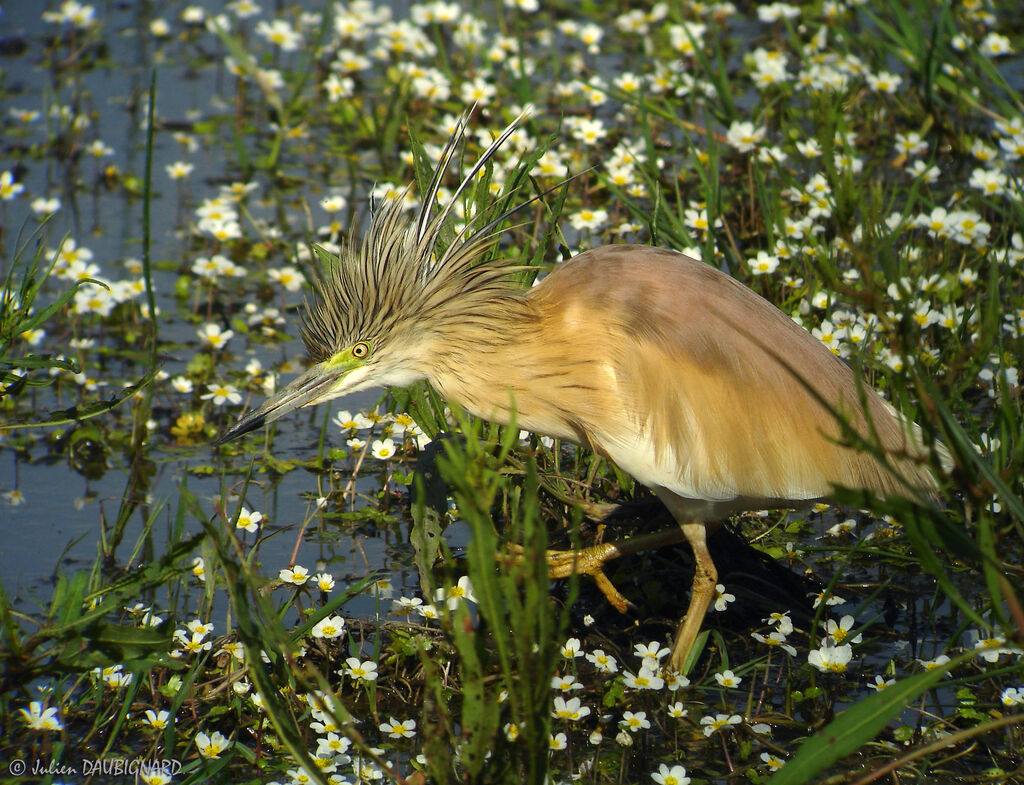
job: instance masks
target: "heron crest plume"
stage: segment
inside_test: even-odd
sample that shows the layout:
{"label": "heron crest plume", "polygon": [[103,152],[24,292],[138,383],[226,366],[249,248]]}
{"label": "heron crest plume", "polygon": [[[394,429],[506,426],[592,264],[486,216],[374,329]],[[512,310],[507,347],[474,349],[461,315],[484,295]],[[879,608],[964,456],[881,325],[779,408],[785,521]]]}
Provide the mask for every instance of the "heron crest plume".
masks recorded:
{"label": "heron crest plume", "polygon": [[316,283],[316,300],[304,308],[301,335],[311,361],[320,363],[356,340],[368,340],[379,347],[401,337],[407,340],[472,324],[484,329],[493,326],[504,302],[523,289],[514,276],[523,269],[507,258],[483,259],[483,254],[500,235],[496,227],[523,204],[494,218],[486,211],[467,223],[448,246],[441,249],[441,234],[455,205],[527,115],[521,114],[494,140],[470,169],[445,205],[435,214],[440,186],[465,134],[470,112],[460,117],[442,152],[428,188],[415,215],[406,212],[401,195],[385,199],[372,213],[370,226],[361,242],[349,241],[336,257],[320,250],[320,255],[329,260]]}

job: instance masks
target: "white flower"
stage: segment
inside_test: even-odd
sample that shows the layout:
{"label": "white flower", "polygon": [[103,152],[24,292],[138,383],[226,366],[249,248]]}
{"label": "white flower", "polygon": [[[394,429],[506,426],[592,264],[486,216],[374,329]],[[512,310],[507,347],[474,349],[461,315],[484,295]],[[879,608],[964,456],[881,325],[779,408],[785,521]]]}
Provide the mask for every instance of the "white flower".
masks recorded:
{"label": "white flower", "polygon": [[321,638],[334,639],[339,637],[344,634],[345,622],[344,618],[336,615],[326,617],[318,622],[311,630],[311,635],[315,638]]}
{"label": "white flower", "polygon": [[993,32],[988,33],[979,46],[979,51],[984,55],[990,57],[996,57],[1014,53],[1009,40],[1006,36]]}
{"label": "white flower", "polygon": [[338,671],[341,674],[347,675],[354,680],[359,681],[375,681],[378,675],[377,670],[377,664],[371,660],[361,661],[355,657],[350,657],[346,659],[344,667]]}
{"label": "white flower", "polygon": [[808,653],[808,663],[823,672],[843,673],[847,670],[847,666],[852,658],[852,646],[848,644],[836,646],[825,645]]}
{"label": "white flower", "polygon": [[765,128],[756,128],[752,122],[742,121],[736,121],[731,124],[726,134],[726,141],[740,152],[748,152],[753,150],[763,141],[765,134]]}
{"label": "white flower", "polygon": [[1004,706],[1011,707],[1024,705],[1024,686],[1020,687],[1008,687],[1003,690],[1000,699]]}
{"label": "white flower", "polygon": [[990,663],[997,662],[1003,654],[1020,655],[1022,650],[1008,645],[1004,636],[987,636],[982,631],[972,630],[970,636],[973,641],[973,647],[978,657]]}
{"label": "white flower", "polygon": [[292,567],[281,569],[279,573],[280,580],[300,586],[306,583],[309,578],[309,573],[308,569],[299,565],[296,565]]}
{"label": "white flower", "polygon": [[222,330],[218,324],[214,323],[205,323],[197,332],[201,342],[214,349],[222,349],[234,334],[232,330]]}
{"label": "white flower", "polygon": [[713,607],[715,611],[721,612],[726,610],[728,605],[736,599],[735,595],[727,592],[724,585],[720,584],[717,584]]}
{"label": "white flower", "polygon": [[709,737],[715,732],[742,723],[742,718],[738,715],[728,715],[720,713],[714,716],[706,716],[701,718],[700,723],[703,727],[704,736]]}
{"label": "white flower", "polygon": [[605,673],[616,673],[618,670],[617,662],[614,656],[607,654],[601,649],[597,649],[586,655],[586,659],[593,664],[598,671]]}
{"label": "white flower", "polygon": [[463,576],[458,581],[456,585],[445,588],[443,587],[435,590],[435,601],[438,602],[444,601],[449,609],[453,610],[459,605],[461,601],[465,600],[476,603],[476,599],[471,582],[468,576]]}
{"label": "white flower", "polygon": [[686,717],[688,715],[688,711],[682,702],[678,701],[666,707],[669,716],[677,719]]}
{"label": "white flower", "polygon": [[393,457],[396,453],[396,449],[394,441],[390,438],[374,440],[371,445],[371,454],[380,460],[387,460]]}
{"label": "white flower", "polygon": [[283,51],[296,51],[302,43],[302,36],[296,32],[286,20],[276,19],[270,22],[262,21],[255,26],[255,33],[263,37],[271,43],[278,46]]}
{"label": "white flower", "polygon": [[415,736],[416,721],[411,719],[400,721],[392,716],[388,722],[383,723],[379,726],[381,731],[393,739],[410,738]]}
{"label": "white flower", "polygon": [[244,530],[249,533],[253,533],[257,531],[263,518],[262,513],[255,511],[251,512],[246,508],[243,507],[236,522],[236,527]]}
{"label": "white flower", "polygon": [[850,637],[850,633],[856,621],[852,615],[844,615],[838,623],[832,619],[825,620],[822,625],[827,635],[837,644],[849,643],[852,644],[859,644],[862,640],[862,635],[859,634],[854,637]]}
{"label": "white flower", "polygon": [[727,670],[714,674],[715,680],[720,686],[727,687],[737,687],[742,681],[742,679],[734,674],[732,670],[727,669]]}
{"label": "white flower", "polygon": [[551,685],[552,689],[556,689],[564,692],[568,692],[583,689],[584,685],[576,681],[575,677],[570,675],[564,676],[556,676],[552,677]]}
{"label": "white flower", "polygon": [[643,660],[642,666],[654,670],[658,668],[661,660],[669,654],[670,650],[656,641],[652,641],[646,645],[638,643],[634,645],[634,653]]}
{"label": "white flower", "polygon": [[576,697],[566,699],[561,696],[554,697],[552,716],[558,719],[573,721],[579,720],[590,715],[591,711],[589,707],[582,705],[580,699]]}
{"label": "white flower", "polygon": [[756,640],[766,645],[781,648],[791,656],[796,656],[797,652],[794,647],[786,643],[786,637],[778,631],[774,631],[765,636],[755,632],[750,635]]}
{"label": "white flower", "polygon": [[193,170],[193,165],[186,162],[179,161],[165,166],[165,168],[169,177],[176,180],[186,178]]}
{"label": "white flower", "polygon": [[651,773],[651,778],[659,785],[687,785],[692,781],[686,774],[685,768],[681,765],[675,765],[670,768],[667,764],[663,763],[659,765],[659,771]]}
{"label": "white flower", "polygon": [[353,414],[347,410],[341,410],[335,415],[334,422],[341,430],[358,430],[371,428],[375,424],[374,420],[362,413]]}
{"label": "white flower", "polygon": [[58,717],[58,707],[48,707],[44,708],[42,702],[34,701],[29,704],[29,709],[19,709],[28,727],[33,730],[59,731],[64,727]]}
{"label": "white flower", "polygon": [[237,404],[241,402],[242,396],[233,385],[227,384],[211,384],[207,386],[208,392],[199,397],[203,400],[210,400],[214,405]]}
{"label": "white flower", "polygon": [[792,633],[794,628],[788,611],[771,613],[769,617],[763,620],[766,623],[777,626],[777,631],[785,637]]}
{"label": "white flower", "polygon": [[584,208],[584,209],[570,216],[570,222],[574,229],[581,230],[588,229],[594,230],[602,228],[608,219],[608,212],[600,208],[596,209]]}
{"label": "white flower", "polygon": [[665,681],[657,673],[646,667],[642,667],[636,675],[628,671],[624,673],[623,678],[626,686],[633,689],[655,690],[659,690],[665,685]]}
{"label": "white flower", "polygon": [[876,691],[880,691],[895,683],[895,679],[891,678],[887,679],[881,675],[876,675],[873,682],[867,684],[868,686]]}
{"label": "white flower", "polygon": [[219,757],[222,752],[230,746],[231,742],[218,731],[216,731],[210,736],[203,732],[199,732],[195,738],[195,743],[202,757],[210,759],[215,759]]}
{"label": "white flower", "polygon": [[778,256],[772,255],[765,251],[759,251],[755,258],[746,260],[753,275],[763,275],[773,273],[778,267],[780,263]]}
{"label": "white flower", "polygon": [[643,729],[649,729],[651,726],[649,721],[646,717],[646,712],[642,711],[638,712],[624,711],[622,722],[628,730],[635,733]]}
{"label": "white flower", "polygon": [[571,659],[583,656],[580,646],[581,646],[579,638],[571,637],[564,643],[561,649],[561,653],[563,657]]}

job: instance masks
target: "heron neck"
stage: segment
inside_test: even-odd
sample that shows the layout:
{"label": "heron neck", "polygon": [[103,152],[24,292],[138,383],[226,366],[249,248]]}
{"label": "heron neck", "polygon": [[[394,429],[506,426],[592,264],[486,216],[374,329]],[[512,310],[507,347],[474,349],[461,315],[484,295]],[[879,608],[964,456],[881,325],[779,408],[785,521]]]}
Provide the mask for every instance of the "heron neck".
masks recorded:
{"label": "heron neck", "polygon": [[594,402],[587,398],[594,389],[582,380],[595,381],[595,373],[600,373],[595,353],[575,340],[567,340],[552,334],[553,322],[541,314],[535,304],[525,297],[506,302],[480,322],[470,319],[441,336],[435,357],[438,361],[427,374],[429,380],[442,396],[473,414],[501,424],[515,423],[518,427],[544,435],[580,442],[586,441],[578,420],[580,412],[588,411]]}

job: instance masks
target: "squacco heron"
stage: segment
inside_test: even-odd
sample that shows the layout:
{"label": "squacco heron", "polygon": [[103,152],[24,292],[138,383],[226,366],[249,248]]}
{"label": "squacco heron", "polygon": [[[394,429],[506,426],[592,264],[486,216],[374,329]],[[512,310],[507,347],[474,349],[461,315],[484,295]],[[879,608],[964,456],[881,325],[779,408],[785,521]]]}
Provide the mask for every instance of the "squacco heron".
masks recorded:
{"label": "squacco heron", "polygon": [[[525,290],[515,277],[523,269],[507,259],[483,259],[484,253],[497,239],[496,220],[477,232],[467,227],[443,250],[437,240],[454,204],[518,124],[518,119],[495,139],[437,215],[436,195],[465,130],[465,117],[444,149],[418,214],[407,218],[397,199],[379,208],[361,245],[347,247],[319,283],[317,301],[304,312],[302,336],[313,366],[222,435],[222,443],[293,411],[369,387],[402,386],[426,379],[443,397],[475,415],[581,445],[603,455],[656,494],[679,524],[669,531],[549,556],[553,578],[575,572],[592,575],[622,610],[625,604],[602,573],[603,563],[620,555],[686,539],[696,557],[691,599],[673,646],[671,665],[682,671],[715,591],[717,574],[706,543],[707,531],[732,514],[753,509],[800,507],[828,497],[839,486],[886,494],[931,486],[924,449],[912,426],[871,390],[866,390],[848,366],[780,310],[725,273],[673,251],[636,244],[592,248],[559,265],[536,286]],[[888,469],[875,457],[854,448],[834,413],[888,454]]]}

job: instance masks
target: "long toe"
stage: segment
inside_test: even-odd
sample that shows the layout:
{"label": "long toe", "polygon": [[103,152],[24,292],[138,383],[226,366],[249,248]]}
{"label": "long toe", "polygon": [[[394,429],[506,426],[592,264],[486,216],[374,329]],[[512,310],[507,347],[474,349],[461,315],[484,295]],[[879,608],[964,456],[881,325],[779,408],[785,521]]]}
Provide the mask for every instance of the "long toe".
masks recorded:
{"label": "long toe", "polygon": [[602,543],[577,551],[569,551],[549,550],[546,555],[549,567],[549,574],[551,578],[564,578],[574,573],[596,576],[601,573],[603,567],[606,562],[622,555],[616,543]]}

